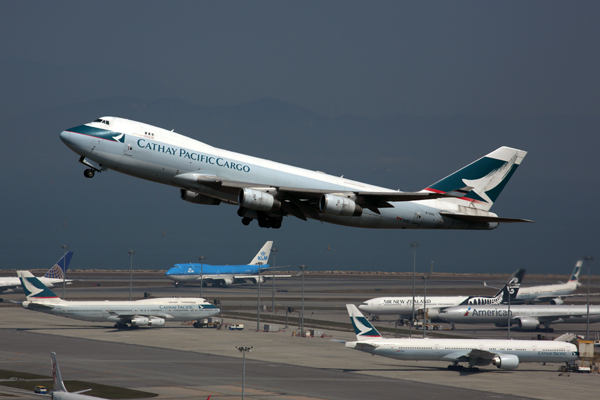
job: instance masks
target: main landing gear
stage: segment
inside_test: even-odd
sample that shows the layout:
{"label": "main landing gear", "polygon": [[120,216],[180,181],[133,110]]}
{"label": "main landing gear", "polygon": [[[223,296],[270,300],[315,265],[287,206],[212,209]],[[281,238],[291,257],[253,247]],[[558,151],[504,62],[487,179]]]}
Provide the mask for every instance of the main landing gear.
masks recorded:
{"label": "main landing gear", "polygon": [[478,372],[479,368],[470,365],[466,367],[460,365],[456,362],[452,363],[454,364],[448,365],[447,369],[450,370],[458,371],[473,372]]}
{"label": "main landing gear", "polygon": [[92,169],[86,169],[84,172],[84,176],[87,178],[93,178],[95,175],[95,171]]}
{"label": "main landing gear", "polygon": [[[278,229],[281,227],[283,218],[281,217],[272,217],[260,216],[257,218],[259,227],[264,228],[269,228]],[[249,225],[253,219],[248,217],[243,217],[241,221],[243,225]]]}

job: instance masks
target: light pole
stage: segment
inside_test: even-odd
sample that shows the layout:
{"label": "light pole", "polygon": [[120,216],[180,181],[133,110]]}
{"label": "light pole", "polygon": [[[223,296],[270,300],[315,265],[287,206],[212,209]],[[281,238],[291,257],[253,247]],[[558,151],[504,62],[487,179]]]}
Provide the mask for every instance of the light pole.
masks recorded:
{"label": "light pole", "polygon": [[243,354],[243,364],[242,385],[242,400],[246,399],[245,398],[245,356],[246,352],[250,352],[251,351],[253,347],[244,347],[240,346],[235,348]]}
{"label": "light pole", "polygon": [[274,299],[274,288],[275,276],[274,272],[275,268],[275,253],[277,253],[278,249],[276,249],[272,248],[271,251],[273,254],[272,277],[272,307],[271,309],[273,314],[275,314]]}
{"label": "light pole", "polygon": [[304,272],[307,268],[307,266],[305,265],[300,265],[299,268],[301,270],[302,276],[302,295],[301,316],[301,337],[304,337]]}
{"label": "light pole", "polygon": [[128,254],[130,258],[130,280],[129,297],[129,301],[133,300],[132,299],[132,272],[133,258],[133,254],[135,254],[135,250],[130,250],[129,249]]}
{"label": "light pole", "polygon": [[411,320],[409,326],[409,337],[412,337],[412,327],[414,319],[415,297],[415,286],[416,264],[416,249],[419,245],[419,243],[415,242],[414,242],[409,245],[413,248],[413,277],[412,298],[412,303]]}
{"label": "light pole", "polygon": [[203,261],[207,258],[203,256],[198,257],[198,258],[201,264],[201,285],[200,296],[202,299],[203,295]]}
{"label": "light pole", "polygon": [[590,301],[589,296],[590,298],[590,266],[591,262],[595,259],[591,256],[585,256],[584,259],[587,263],[588,270],[587,273],[587,306],[586,327],[586,340],[590,340],[589,337],[589,328],[590,318],[589,313]]}
{"label": "light pole", "polygon": [[261,280],[260,269],[263,264],[262,262],[257,262],[258,267],[258,271],[257,280],[258,288],[257,309],[257,326],[256,330],[259,331],[260,329],[260,290]]}
{"label": "light pole", "polygon": [[[64,269],[62,270],[63,280],[63,301],[65,298],[65,292],[66,282],[65,278],[66,274],[66,269]],[[68,246],[69,245],[62,245],[63,255],[63,267],[66,267],[66,260],[65,258]],[[59,268],[60,270],[60,266],[59,264]]]}
{"label": "light pole", "polygon": [[425,327],[427,319],[427,312],[426,293],[426,283],[429,278],[427,274],[422,276],[422,277],[424,284],[424,297],[423,320],[423,337],[424,339],[426,335],[425,332]]}
{"label": "light pole", "polygon": [[507,327],[508,325],[507,334],[507,339],[510,339],[511,333],[511,295],[512,295],[511,291],[510,284],[508,284],[505,289],[507,292],[508,298]]}

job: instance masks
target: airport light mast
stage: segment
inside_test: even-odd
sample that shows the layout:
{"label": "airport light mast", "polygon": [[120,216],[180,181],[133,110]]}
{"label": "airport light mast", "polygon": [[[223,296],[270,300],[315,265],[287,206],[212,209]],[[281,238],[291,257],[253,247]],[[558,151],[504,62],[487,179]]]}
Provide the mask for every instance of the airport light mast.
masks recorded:
{"label": "airport light mast", "polygon": [[412,298],[412,303],[411,320],[409,326],[409,337],[412,337],[412,327],[414,319],[415,305],[415,286],[416,264],[416,249],[419,245],[419,243],[415,242],[414,242],[409,245],[413,248],[413,277]]}
{"label": "airport light mast", "polygon": [[239,346],[235,348],[243,354],[243,360],[242,389],[242,400],[246,399],[245,398],[245,358],[246,352],[250,352],[251,351],[253,347],[251,345],[250,347],[244,346]]}
{"label": "airport light mast", "polygon": [[[274,294],[275,270],[275,253],[277,253],[278,249],[276,249],[272,248],[271,251],[273,253],[272,257],[273,261],[272,270],[272,306],[271,310],[273,314],[274,315],[275,315],[274,298]],[[260,269],[259,267],[259,271],[260,273]]]}
{"label": "airport light mast", "polygon": [[258,287],[257,308],[257,326],[256,330],[259,331],[260,329],[260,288],[261,280],[260,271],[260,267],[264,264],[261,262],[257,262],[258,268],[258,272],[257,281]]}
{"label": "airport light mast", "polygon": [[422,326],[423,330],[423,338],[427,337],[426,336],[425,329],[426,328],[425,324],[427,320],[427,314],[426,295],[426,283],[430,276],[426,274],[422,276],[422,277],[424,284],[424,299],[423,318],[423,322]]}
{"label": "airport light mast", "polygon": [[203,256],[198,257],[198,258],[201,264],[201,283],[200,296],[202,299],[203,295],[203,261],[207,258]]}
{"label": "airport light mast", "polygon": [[[63,278],[63,300],[65,300],[66,275],[66,268],[63,268],[62,272]],[[62,245],[63,255],[63,267],[66,267],[66,262],[65,258],[68,247],[68,245]],[[59,264],[59,268],[60,270],[60,266]]]}
{"label": "airport light mast", "polygon": [[301,337],[304,337],[304,272],[307,268],[307,265],[300,265],[299,268],[301,270],[302,276],[302,291],[301,320]]}
{"label": "airport light mast", "polygon": [[584,259],[587,263],[588,270],[587,273],[587,306],[586,327],[586,340],[590,340],[589,337],[589,332],[590,316],[589,312],[590,302],[590,266],[591,262],[595,259],[591,256],[585,256]]}
{"label": "airport light mast", "polygon": [[132,299],[132,272],[133,258],[133,254],[135,254],[135,250],[130,250],[129,249],[128,254],[130,258],[130,280],[129,297],[129,301],[133,300]]}

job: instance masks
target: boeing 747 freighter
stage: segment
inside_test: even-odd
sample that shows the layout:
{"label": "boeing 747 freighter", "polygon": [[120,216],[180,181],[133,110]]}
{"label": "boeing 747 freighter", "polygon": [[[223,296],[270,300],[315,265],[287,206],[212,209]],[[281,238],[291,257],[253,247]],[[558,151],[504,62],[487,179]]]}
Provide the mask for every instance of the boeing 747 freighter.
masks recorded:
{"label": "boeing 747 freighter", "polygon": [[88,167],[83,174],[90,179],[97,173],[111,169],[128,175],[180,188],[182,200],[198,204],[209,205],[229,204],[237,207],[244,226],[257,219],[259,227],[280,229],[284,216],[293,216],[303,220],[309,219],[353,227],[384,229],[465,229],[488,230],[496,228],[500,223],[533,221],[499,217],[489,210],[527,153],[510,147],[501,147],[441,180],[417,192],[402,192],[279,163],[217,148],[174,132],[143,123],[116,117],[102,117],[92,122],[68,129],[60,133],[61,140],[72,150],[80,156],[79,161]]}

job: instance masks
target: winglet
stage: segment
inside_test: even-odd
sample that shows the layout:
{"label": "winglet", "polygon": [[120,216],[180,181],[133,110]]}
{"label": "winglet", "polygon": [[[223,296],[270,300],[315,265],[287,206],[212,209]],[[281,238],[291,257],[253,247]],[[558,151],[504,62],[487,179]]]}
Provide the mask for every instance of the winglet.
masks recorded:
{"label": "winglet", "polygon": [[347,304],[346,306],[353,326],[358,339],[365,338],[382,338],[381,334],[377,331],[373,325],[369,322],[354,304]]}

